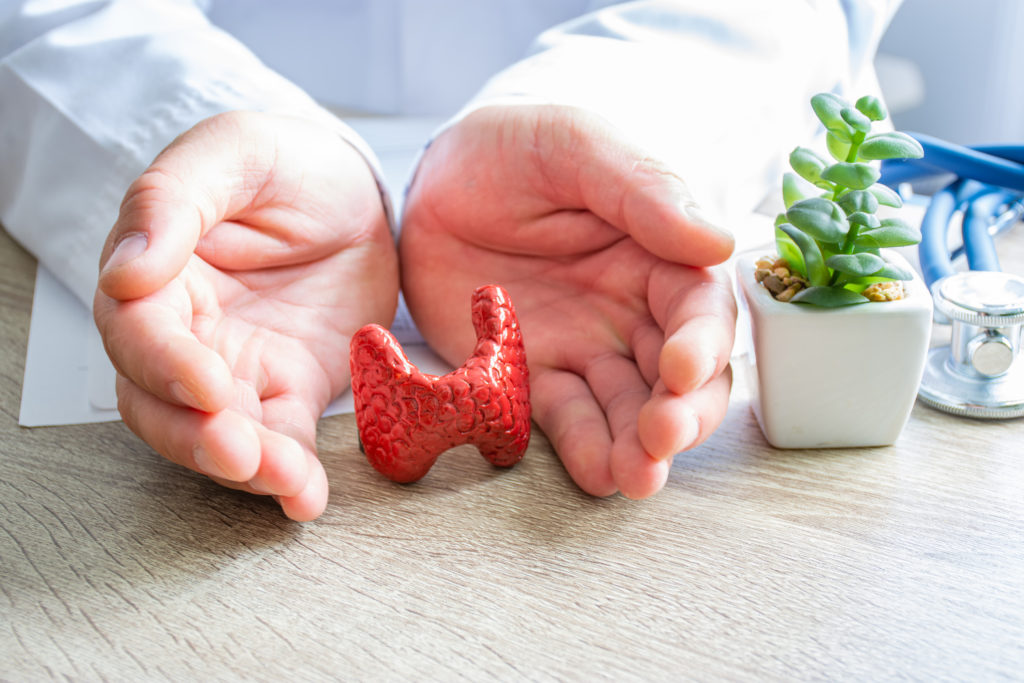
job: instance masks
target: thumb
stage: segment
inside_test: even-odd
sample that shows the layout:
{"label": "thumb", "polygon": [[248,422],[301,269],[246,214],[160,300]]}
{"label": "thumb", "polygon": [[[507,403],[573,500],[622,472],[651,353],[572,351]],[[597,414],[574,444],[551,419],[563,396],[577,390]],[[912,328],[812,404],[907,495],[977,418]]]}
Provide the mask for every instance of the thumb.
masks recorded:
{"label": "thumb", "polygon": [[163,287],[182,271],[196,247],[203,227],[195,207],[189,207],[184,188],[176,187],[154,165],[132,184],[121,207],[119,216],[102,251],[99,288],[110,297],[121,300],[129,300],[149,295]]}
{"label": "thumb", "polygon": [[582,111],[570,109],[559,114],[572,117],[569,126],[561,121],[562,135],[549,136],[550,141],[562,139],[568,130],[573,138],[566,149],[575,158],[571,165],[578,170],[575,181],[568,189],[577,193],[576,201],[614,227],[628,234],[650,252],[670,261],[692,266],[711,266],[725,261],[732,253],[735,241],[731,233],[706,218],[684,182],[673,170],[626,139],[623,134],[602,118]]}
{"label": "thumb", "polygon": [[261,160],[243,157],[239,150],[243,131],[231,115],[221,115],[199,123],[170,144],[130,186],[121,205],[119,215],[102,251],[100,263],[99,289],[113,299],[126,300],[147,296],[163,287],[184,269],[202,236],[236,209],[239,201],[244,202],[254,190],[244,169],[260,168]]}

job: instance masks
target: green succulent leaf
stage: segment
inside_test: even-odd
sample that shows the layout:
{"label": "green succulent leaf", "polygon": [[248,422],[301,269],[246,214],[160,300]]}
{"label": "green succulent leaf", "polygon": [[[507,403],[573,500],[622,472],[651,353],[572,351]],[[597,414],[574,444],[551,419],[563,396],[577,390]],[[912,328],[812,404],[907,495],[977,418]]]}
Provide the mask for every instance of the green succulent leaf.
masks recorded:
{"label": "green succulent leaf", "polygon": [[912,231],[916,234],[920,232],[914,227],[909,224],[902,218],[893,216],[891,217],[883,218],[880,223],[882,227],[896,227]]}
{"label": "green succulent leaf", "polygon": [[877,184],[867,189],[877,200],[879,204],[895,208],[900,208],[903,204],[902,200],[899,194],[891,188],[885,185]]}
{"label": "green succulent leaf", "polygon": [[821,173],[828,165],[826,160],[822,158],[812,150],[804,147],[797,147],[791,153],[789,159],[790,164],[793,169],[799,176],[812,183],[818,182],[821,178]]}
{"label": "green succulent leaf", "polygon": [[854,243],[855,248],[858,253],[866,252],[871,253],[875,251],[878,251],[881,246],[878,240],[877,240],[868,233],[859,233]]}
{"label": "green succulent leaf", "polygon": [[861,145],[858,150],[858,158],[865,160],[873,160],[919,158],[923,157],[923,149],[919,142],[907,134],[900,132],[886,132],[868,137]]}
{"label": "green succulent leaf", "polygon": [[842,253],[840,250],[841,246],[837,244],[821,243],[819,241],[818,245],[823,257],[825,261],[832,256],[838,253]]}
{"label": "green succulent leaf", "polygon": [[880,227],[880,221],[874,214],[863,212],[856,212],[848,216],[851,225],[855,224],[862,227],[860,228],[874,229]]}
{"label": "green succulent leaf", "polygon": [[846,193],[840,197],[837,201],[843,210],[849,215],[858,212],[872,214],[878,209],[879,203],[876,197],[869,190],[855,190]]}
{"label": "green succulent leaf", "polygon": [[868,299],[860,294],[841,287],[814,286],[800,291],[792,298],[790,302],[802,303],[831,308],[835,308],[863,303],[867,303]]}
{"label": "green succulent leaf", "polygon": [[913,279],[914,274],[899,266],[889,263],[887,263],[885,268],[870,276],[849,279],[843,286],[857,291],[861,291],[868,286],[875,283],[899,280],[905,281]]}
{"label": "green succulent leaf", "polygon": [[864,133],[870,132],[871,124],[871,120],[866,116],[857,110],[851,107],[844,107],[840,113],[844,121],[857,131]]}
{"label": "green succulent leaf", "polygon": [[879,121],[884,120],[887,116],[887,111],[880,99],[873,96],[866,95],[858,99],[855,105],[856,109],[873,121]]}
{"label": "green succulent leaf", "polygon": [[828,132],[840,141],[844,143],[850,143],[853,141],[855,133],[857,132],[850,129],[851,130],[839,129],[832,130]]}
{"label": "green succulent leaf", "polygon": [[787,209],[796,202],[806,198],[800,186],[798,176],[792,173],[785,173],[783,176],[783,182],[782,187],[784,204]]}
{"label": "green succulent leaf", "polygon": [[880,221],[880,226],[862,232],[858,237],[856,242],[876,247],[892,247],[909,246],[917,244],[921,241],[921,234],[918,228],[912,226],[899,218],[887,218]]}
{"label": "green succulent leaf", "polygon": [[[876,214],[880,206],[901,207],[904,201],[896,191],[878,183],[881,173],[874,161],[923,157],[922,145],[905,133],[887,132],[871,135],[872,122],[886,120],[888,113],[880,98],[870,96],[860,97],[852,108],[843,98],[831,93],[820,93],[811,99],[812,109],[825,128],[828,155],[821,155],[805,147],[795,147],[789,158],[794,173],[784,173],[782,193],[786,210],[775,219],[776,246],[780,256],[788,262],[792,270],[806,278],[811,286],[792,297],[792,301],[826,307],[838,307],[864,303],[868,301],[861,293],[869,284],[897,279],[911,279],[914,274],[881,258],[881,249],[916,244],[921,240],[920,231],[898,218],[880,219]],[[812,186],[824,191],[817,197]]]}
{"label": "green succulent leaf", "polygon": [[[806,278],[807,276],[806,268],[803,257],[795,242],[780,228],[783,223],[777,225],[775,230],[776,238],[776,246],[777,252],[789,265],[792,271]],[[780,214],[783,219],[785,217]]]}
{"label": "green succulent leaf", "polygon": [[786,211],[787,220],[797,228],[819,242],[837,243],[844,239],[849,228],[845,215],[839,205],[832,201],[822,197],[815,197],[802,200],[795,203]]}
{"label": "green succulent leaf", "polygon": [[881,270],[873,274],[872,277],[878,277],[893,280],[908,281],[913,279],[914,275],[911,271],[892,263],[886,263],[885,267]]}
{"label": "green succulent leaf", "polygon": [[831,131],[826,134],[826,145],[828,150],[832,157],[838,161],[845,161],[849,155],[850,147],[850,138],[843,139],[838,135]]}
{"label": "green succulent leaf", "polygon": [[872,186],[880,178],[880,171],[871,165],[860,163],[837,162],[823,170],[821,175],[823,179],[856,190],[863,190]]}
{"label": "green succulent leaf", "polygon": [[804,275],[812,285],[826,285],[830,277],[830,274],[817,243],[808,235],[793,225],[789,224],[781,224],[778,229],[785,233],[793,242],[800,251],[805,267]]}
{"label": "green succulent leaf", "polygon": [[842,110],[848,107],[847,103],[841,98],[831,93],[819,93],[811,98],[811,106],[815,113],[826,129],[830,131],[838,131],[848,136],[853,134],[851,127],[842,117]]}
{"label": "green succulent leaf", "polygon": [[854,277],[863,277],[876,274],[886,266],[886,262],[879,257],[869,253],[857,253],[855,254],[838,254],[831,257],[827,260],[826,265],[835,270]]}
{"label": "green succulent leaf", "polygon": [[842,285],[846,289],[854,292],[861,293],[871,284],[878,282],[888,281],[888,278],[865,277],[867,278],[858,278],[849,280]]}

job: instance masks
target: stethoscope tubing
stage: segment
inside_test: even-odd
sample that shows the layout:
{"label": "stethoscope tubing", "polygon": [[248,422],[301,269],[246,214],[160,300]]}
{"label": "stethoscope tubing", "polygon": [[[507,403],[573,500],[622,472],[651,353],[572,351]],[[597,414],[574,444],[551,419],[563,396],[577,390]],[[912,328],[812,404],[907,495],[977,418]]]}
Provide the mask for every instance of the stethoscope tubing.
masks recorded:
{"label": "stethoscope tubing", "polygon": [[963,221],[963,241],[970,270],[979,271],[1001,271],[1000,265],[994,242],[989,231],[992,221],[1002,213],[1002,209],[1014,200],[1014,195],[1004,190],[995,188],[982,191],[966,204]]}
{"label": "stethoscope tubing", "polygon": [[971,179],[986,184],[1013,190],[1024,191],[1024,146],[1014,145],[991,145],[972,147],[959,146],[924,134],[911,133],[921,144],[925,154],[921,159],[889,160],[883,163],[881,182],[894,187],[905,182],[910,182],[950,172],[957,177]]}
{"label": "stethoscope tubing", "polygon": [[900,184],[952,173],[957,179],[933,195],[922,221],[919,254],[923,277],[929,286],[941,279],[954,273],[953,263],[954,255],[948,251],[947,228],[957,210],[963,210],[962,228],[964,249],[971,270],[999,271],[1000,267],[992,235],[992,224],[999,221],[1008,208],[1016,208],[1013,219],[1019,218],[1024,202],[1024,145],[990,145],[971,148],[959,146],[925,135],[913,133],[924,149],[924,157],[917,160],[894,160],[882,162],[882,182],[895,188]]}

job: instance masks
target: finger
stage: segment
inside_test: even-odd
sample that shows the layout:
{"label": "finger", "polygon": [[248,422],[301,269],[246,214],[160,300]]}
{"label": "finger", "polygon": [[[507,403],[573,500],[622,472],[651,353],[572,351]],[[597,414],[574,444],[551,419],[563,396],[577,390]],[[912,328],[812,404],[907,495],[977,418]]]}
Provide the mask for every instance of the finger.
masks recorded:
{"label": "finger", "polygon": [[115,301],[98,291],[94,305],[94,317],[108,354],[117,370],[137,385],[163,401],[207,412],[217,412],[228,406],[234,394],[234,382],[230,369],[222,357],[197,339],[170,301],[172,293],[164,292],[147,299],[123,302]]}
{"label": "finger", "polygon": [[663,487],[668,475],[668,465],[648,454],[638,436],[638,420],[641,408],[650,399],[651,390],[644,380],[636,364],[630,359],[614,354],[607,354],[588,363],[585,375],[596,399],[605,412],[613,440],[609,455],[610,471],[616,487],[625,497],[636,499],[649,497]]}
{"label": "finger", "polygon": [[176,167],[182,165],[173,163],[176,151],[170,147],[163,160],[159,159],[130,186],[121,207],[119,215],[102,251],[100,265],[99,288],[111,298],[126,300],[145,296],[165,285],[182,271],[193,253],[204,228],[208,229],[218,212],[210,197],[204,197],[186,178],[202,182],[198,167],[190,172]]}
{"label": "finger", "polygon": [[732,379],[731,367],[726,366],[725,370],[710,382],[691,392],[681,395],[673,393],[660,384],[656,386],[654,396],[641,409],[638,422],[639,430],[638,436],[645,450],[654,458],[668,462],[676,453],[693,448],[704,442],[721,423],[726,415]]}
{"label": "finger", "polygon": [[261,468],[249,482],[255,489],[290,496],[298,496],[308,484],[311,462],[307,456],[313,456],[312,461],[320,465],[316,457],[316,422],[323,409],[311,406],[294,394],[285,393],[261,400],[261,419],[262,423],[261,440],[263,447]]}
{"label": "finger", "polygon": [[307,470],[309,474],[307,483],[300,493],[294,496],[275,496],[283,511],[288,517],[296,521],[312,521],[321,515],[326,508],[328,500],[328,482],[325,470],[319,460],[313,455],[307,453]]}
{"label": "finger", "polygon": [[633,424],[614,441],[611,454],[611,471],[617,487],[626,498],[641,499],[652,496],[663,488],[667,479],[670,466],[669,461],[652,458],[646,451],[639,438],[636,419]]}
{"label": "finger", "polygon": [[316,454],[316,424],[329,399],[330,393],[322,375],[308,372],[304,366],[290,366],[283,368],[272,362],[266,368],[268,378],[260,389],[248,384],[236,399],[236,403],[258,416],[260,424],[257,428],[261,438],[261,467],[248,483],[253,490],[272,493],[286,515],[295,521],[310,521],[322,515],[328,501],[328,485],[326,473]]}
{"label": "finger", "polygon": [[708,266],[723,262],[732,252],[735,240],[728,231],[712,223],[704,216],[683,180],[670,169],[631,143],[600,117],[569,108],[542,108],[537,114],[540,118],[538,142],[541,148],[537,157],[545,167],[543,175],[554,178],[549,186],[566,194],[564,199],[574,206],[587,209],[631,236],[649,251],[667,260],[694,266]]}
{"label": "finger", "polygon": [[642,377],[636,364],[632,359],[610,352],[589,360],[585,368],[584,376],[594,396],[604,412],[613,439],[617,440],[622,433],[635,428],[636,419],[640,408],[650,397],[651,390]]}
{"label": "finger", "polygon": [[702,386],[718,375],[729,361],[734,336],[733,327],[723,323],[722,318],[716,315],[701,315],[687,320],[667,339],[659,358],[659,376],[669,390],[682,395]]}
{"label": "finger", "polygon": [[209,414],[165,403],[119,375],[117,384],[119,412],[130,429],[168,460],[209,476],[219,483],[251,492],[298,498],[297,509],[310,512],[317,502],[308,500],[318,489],[309,485],[311,469],[306,453],[293,439],[268,429],[246,416],[231,409]]}
{"label": "finger", "polygon": [[636,363],[646,384],[651,387],[659,380],[659,361],[665,341],[665,336],[663,331],[654,321],[650,320],[636,328],[632,335],[631,344]]}
{"label": "finger", "polygon": [[669,390],[678,394],[684,394],[706,383],[719,374],[728,363],[735,335],[736,304],[727,276],[719,270],[695,270],[672,265],[667,265],[653,270],[649,284],[649,306],[656,320],[665,330],[667,337],[658,359],[659,377]]}
{"label": "finger", "polygon": [[258,471],[247,481],[255,492],[285,496],[298,496],[306,487],[309,475],[309,464],[305,451],[296,441],[263,426],[257,426],[260,444],[260,459]]}
{"label": "finger", "polygon": [[117,220],[102,251],[99,287],[110,297],[125,300],[145,296],[165,285],[185,267],[201,236],[220,221],[251,201],[274,163],[272,145],[243,145],[246,134],[240,127],[253,117],[233,112],[203,121],[170,144],[130,186],[123,200]]}
{"label": "finger", "polygon": [[596,496],[609,496],[617,491],[609,466],[609,456],[612,443],[604,413],[587,384],[579,375],[565,371],[545,369],[535,373],[531,380],[531,400],[533,417],[552,445],[570,476],[583,491]]}
{"label": "finger", "polygon": [[[317,423],[327,403],[326,399],[321,403],[308,400],[293,391],[282,390],[274,396],[266,395],[261,398],[262,412],[262,422],[266,427],[290,438],[308,452],[316,453],[316,429]],[[270,390],[276,386],[273,377],[267,385]],[[301,374],[300,370],[292,370],[296,374]]]}
{"label": "finger", "polygon": [[231,410],[209,414],[167,403],[132,383],[120,374],[117,379],[118,408],[126,425],[161,455],[175,463],[218,479],[239,483],[248,481],[259,470],[262,447],[254,423],[246,416]]}

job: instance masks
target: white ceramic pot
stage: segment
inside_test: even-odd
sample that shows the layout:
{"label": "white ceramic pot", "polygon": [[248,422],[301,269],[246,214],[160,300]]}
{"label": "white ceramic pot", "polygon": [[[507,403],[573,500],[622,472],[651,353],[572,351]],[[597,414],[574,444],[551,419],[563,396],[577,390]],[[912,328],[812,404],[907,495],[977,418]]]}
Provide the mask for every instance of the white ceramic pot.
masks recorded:
{"label": "white ceramic pot", "polygon": [[[778,448],[866,447],[892,444],[897,439],[913,406],[927,356],[932,320],[932,297],[920,277],[906,284],[909,295],[900,301],[874,302],[832,309],[776,301],[755,279],[755,260],[764,253],[740,255],[737,259],[737,282],[750,323],[752,344],[745,360],[754,411],[768,442]],[[913,271],[900,255],[889,251],[883,257]]]}

